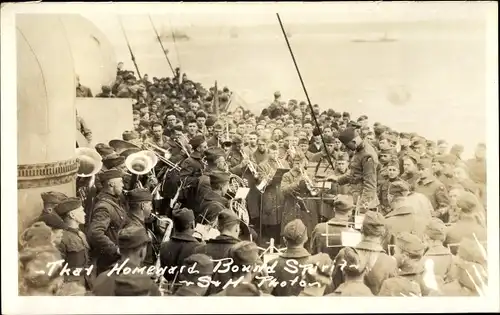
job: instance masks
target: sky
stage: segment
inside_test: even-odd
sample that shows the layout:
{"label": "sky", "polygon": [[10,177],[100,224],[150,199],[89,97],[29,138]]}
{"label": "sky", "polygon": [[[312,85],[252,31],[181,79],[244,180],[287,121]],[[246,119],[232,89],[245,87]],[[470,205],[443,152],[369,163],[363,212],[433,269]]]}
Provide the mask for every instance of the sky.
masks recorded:
{"label": "sky", "polygon": [[92,21],[100,28],[105,28],[109,24],[115,23],[110,18],[110,14],[116,17],[119,13],[130,24],[139,25],[150,22],[146,17],[149,13],[154,21],[168,20],[174,26],[204,25],[211,26],[234,24],[236,26],[246,26],[277,23],[275,12],[279,12],[283,22],[289,24],[337,23],[362,22],[393,22],[431,20],[454,20],[459,19],[482,20],[488,10],[496,9],[491,3],[457,2],[438,3],[434,2],[415,2],[411,3],[397,2],[342,2],[330,3],[266,3],[245,3],[239,4],[217,3],[148,4],[134,4],[128,6],[117,4],[108,5],[93,6],[91,12],[81,11],[82,15]]}

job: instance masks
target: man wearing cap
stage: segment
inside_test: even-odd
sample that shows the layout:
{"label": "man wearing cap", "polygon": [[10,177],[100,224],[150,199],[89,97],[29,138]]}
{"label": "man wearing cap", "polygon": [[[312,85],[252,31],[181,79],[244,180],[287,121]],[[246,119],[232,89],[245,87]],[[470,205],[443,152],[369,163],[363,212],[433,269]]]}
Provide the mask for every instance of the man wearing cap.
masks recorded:
{"label": "man wearing cap", "polygon": [[451,224],[446,231],[446,237],[444,244],[450,247],[452,253],[455,254],[457,249],[456,245],[461,242],[465,237],[474,238],[474,236],[481,242],[487,240],[487,229],[483,211],[480,210],[480,206],[476,196],[468,192],[463,192],[458,196],[457,205],[461,212],[460,212],[458,221]]}
{"label": "man wearing cap", "polygon": [[[333,172],[333,175],[338,177],[345,176],[349,170],[349,155],[345,152],[340,152],[335,155],[335,168]],[[351,183],[346,183],[341,185],[337,182],[332,182],[331,187],[330,194],[337,195],[352,195]]]}
{"label": "man wearing cap", "polygon": [[436,155],[432,161],[432,166],[433,174],[437,179],[443,183],[448,191],[450,188],[454,183],[453,174],[452,175],[451,165],[447,159],[445,155]]}
{"label": "man wearing cap", "polygon": [[[261,288],[263,287],[256,285],[261,281],[254,278],[259,274],[258,268],[251,268],[255,266],[260,266],[262,262],[259,256],[259,249],[255,243],[247,241],[242,241],[232,246],[229,250],[228,255],[233,261],[233,265],[239,267],[238,269],[232,270],[228,273],[230,278],[234,281],[236,281],[241,278],[243,279],[235,286],[231,285],[216,294],[211,294],[217,296],[268,296],[269,294],[265,293]],[[250,266],[250,270],[245,268]]]}
{"label": "man wearing cap", "polygon": [[353,194],[356,206],[361,214],[370,209],[375,209],[379,204],[377,193],[377,174],[378,158],[375,149],[368,143],[362,140],[355,130],[349,128],[342,132],[339,136],[340,141],[348,148],[355,152],[350,164],[350,174],[338,178],[335,176],[331,177],[333,181],[337,181],[340,185],[348,182],[352,184]]}
{"label": "man wearing cap", "polygon": [[329,254],[332,259],[336,257],[339,251],[342,247],[341,235],[343,231],[348,231],[350,226],[351,226],[350,219],[351,214],[354,207],[353,201],[351,196],[343,195],[338,195],[333,205],[334,205],[335,216],[326,222],[317,224],[312,233],[311,240],[311,253],[316,254],[321,252]]}
{"label": "man wearing cap", "polygon": [[118,238],[118,231],[122,229],[126,222],[127,218],[127,206],[122,198],[123,185],[123,173],[119,170],[114,169],[103,172],[100,176],[103,186],[101,192],[97,195],[94,207],[90,217],[87,234],[88,240],[92,248],[93,256],[96,260],[97,274],[103,271],[119,259]]}
{"label": "man wearing cap", "polygon": [[315,175],[321,175],[325,176],[329,169],[330,173],[333,171],[329,163],[328,157],[329,155],[333,163],[335,163],[334,150],[334,137],[324,136],[323,138],[326,145],[326,149],[320,151],[320,152],[313,154],[309,160],[308,167],[308,172],[312,179]]}
{"label": "man wearing cap", "polygon": [[204,153],[207,148],[207,143],[203,135],[197,135],[191,139],[189,143],[193,151],[188,158],[182,161],[180,165],[181,169],[180,174],[181,178],[189,177],[187,184],[188,185],[192,184],[196,178],[200,177],[204,168],[204,164],[202,160],[204,156]]}
{"label": "man wearing cap", "polygon": [[382,214],[386,214],[391,211],[390,203],[388,199],[388,195],[389,187],[391,183],[402,180],[399,175],[400,173],[400,166],[398,160],[393,160],[388,162],[386,166],[387,180],[382,182],[378,187],[378,192],[380,203],[380,210]]}
{"label": "man wearing cap", "polygon": [[[207,278],[211,280],[213,275],[214,263],[211,258],[206,255],[202,254],[194,254],[184,259],[183,265],[187,271],[189,269],[194,269],[198,271],[198,273],[183,273],[179,275],[178,282],[180,285],[174,289],[173,296],[205,296],[207,292],[208,288],[204,286],[196,285],[196,284],[201,283],[200,277]],[[189,282],[195,283],[195,285],[185,285]]]}
{"label": "man wearing cap", "polygon": [[222,144],[224,129],[221,123],[219,122],[220,123],[215,123],[213,127],[213,135],[207,142],[207,144],[209,148],[216,147],[222,147]]}
{"label": "man wearing cap", "polygon": [[[133,226],[121,230],[118,234],[118,244],[120,251],[119,259],[107,268],[96,278],[92,291],[95,296],[116,296],[117,283],[119,288],[124,280],[134,274],[130,273],[126,274],[124,269],[127,267],[133,269],[141,267],[146,256],[147,248],[147,244],[151,241],[145,229]],[[150,295],[159,296],[160,294],[158,287],[146,272],[135,272],[136,278],[127,283],[150,288]]]}
{"label": "man wearing cap", "polygon": [[442,246],[446,236],[446,226],[439,218],[432,218],[426,228],[424,239],[428,246],[428,248],[424,256],[424,260],[431,259],[434,263],[434,270],[435,276],[446,282],[449,282],[454,260],[449,248]]}
{"label": "man wearing cap", "polygon": [[62,193],[54,191],[51,191],[47,192],[43,192],[40,194],[43,202],[43,207],[41,215],[42,217],[44,213],[45,214],[52,213],[55,207],[61,202],[67,199],[69,197],[68,196]]}
{"label": "man wearing cap", "polygon": [[281,231],[283,231],[287,223],[295,219],[301,219],[311,233],[318,221],[317,212],[317,207],[311,207],[310,209],[305,205],[309,205],[311,202],[303,200],[301,196],[302,195],[309,193],[304,177],[306,171],[304,170],[305,158],[301,153],[298,153],[293,156],[293,162],[292,167],[288,172],[283,175],[280,187],[284,197],[284,203],[281,226]]}
{"label": "man wearing cap", "polygon": [[421,158],[415,153],[410,153],[402,157],[401,161],[403,173],[401,174],[401,178],[405,181],[410,184],[410,187],[413,191],[419,178],[419,174],[417,166]]}
{"label": "man wearing cap", "polygon": [[213,172],[228,172],[228,167],[225,158],[225,152],[221,148],[215,147],[211,147],[204,152],[204,155],[206,163],[203,173],[198,179],[198,183],[195,185],[193,185],[193,191],[192,195],[196,202],[195,201],[196,206],[192,208],[196,215],[200,212],[199,207],[204,200],[206,194],[211,191],[209,174]]}
{"label": "man wearing cap", "polygon": [[336,287],[334,292],[326,295],[327,296],[372,296],[374,295],[370,289],[365,283],[365,279],[366,273],[370,271],[369,266],[369,262],[360,254],[356,248],[350,247],[344,247],[339,253],[335,259],[335,264],[341,268],[336,268],[334,276],[335,277],[337,273],[342,273],[343,283]]}
{"label": "man wearing cap", "polygon": [[[76,268],[84,268],[88,267],[90,263],[89,252],[90,248],[85,235],[79,228],[79,226],[85,224],[85,213],[80,199],[71,197],[63,201],[56,206],[55,211],[63,221],[67,227],[63,232],[63,236],[59,248],[62,258],[67,263],[67,267],[73,270]],[[77,281],[89,288],[91,287],[92,278],[82,271],[81,276],[65,275],[65,281]]]}
{"label": "man wearing cap", "polygon": [[444,184],[439,181],[433,174],[431,160],[427,159],[421,159],[418,165],[420,179],[416,182],[415,191],[424,194],[430,201],[435,211],[433,214],[434,216],[438,217],[445,222],[449,221],[448,220],[448,215],[447,214],[449,205],[450,205],[449,201],[448,192]]}
{"label": "man wearing cap", "polygon": [[396,240],[395,254],[393,257],[397,262],[399,270],[398,275],[384,281],[380,290],[379,296],[406,296],[410,295],[422,296],[426,296],[430,293],[430,289],[425,285],[423,277],[424,273],[424,268],[422,259],[425,249],[425,244],[416,236],[407,232],[400,233]]}
{"label": "man wearing cap", "polygon": [[149,190],[145,188],[137,188],[132,190],[127,193],[126,197],[128,204],[128,219],[126,224],[124,228],[130,226],[134,226],[138,227],[145,228],[145,221],[150,217],[152,210],[152,196]]}
{"label": "man wearing cap", "polygon": [[200,206],[200,213],[197,214],[196,222],[203,224],[209,224],[215,221],[220,212],[229,207],[229,201],[225,197],[226,194],[229,188],[229,184],[230,174],[226,172],[219,172],[213,172],[209,174],[210,183],[211,191],[207,192]]}
{"label": "man wearing cap", "polygon": [[[172,214],[173,216],[173,233],[168,241],[162,244],[160,250],[160,261],[161,267],[165,267],[170,268],[175,266],[179,268],[184,264],[184,260],[193,254],[196,248],[202,245],[193,235],[195,223],[194,224],[195,218],[192,210],[186,208],[174,209]],[[182,274],[177,274],[166,273],[164,276],[166,280],[170,282]]]}
{"label": "man wearing cap", "polygon": [[302,289],[296,282],[293,286],[290,282],[300,274],[291,272],[285,267],[290,265],[297,266],[307,264],[311,254],[303,247],[308,238],[307,233],[307,229],[303,222],[299,219],[295,219],[287,224],[284,229],[283,236],[284,243],[286,247],[285,251],[280,254],[279,257],[269,261],[268,265],[272,267],[276,262],[275,273],[272,274],[279,283],[284,281],[288,283],[286,287],[278,286],[272,290],[271,294],[274,296],[298,296]]}
{"label": "man wearing cap", "polygon": [[395,181],[389,186],[388,195],[388,199],[391,205],[391,211],[385,215],[385,222],[388,230],[387,239],[388,244],[393,244],[394,238],[398,234],[402,232],[411,232],[423,238],[423,237],[427,223],[430,219],[430,215],[421,213],[421,209],[417,209],[407,201],[407,197],[410,192],[410,187],[405,181]]}
{"label": "man wearing cap", "polygon": [[242,177],[243,173],[247,170],[247,167],[250,161],[251,157],[246,154],[244,156],[243,145],[243,139],[239,136],[234,136],[232,140],[232,145],[226,159],[229,166],[230,172],[239,176]]}
{"label": "man wearing cap", "polygon": [[[199,253],[204,254],[210,257],[214,260],[219,260],[228,258],[229,251],[232,246],[240,242],[239,238],[241,231],[242,222],[232,210],[226,209],[218,215],[218,228],[220,232],[220,235],[213,239],[209,239],[205,244],[200,246],[195,249],[195,253]],[[214,281],[221,281],[224,285],[231,277],[230,272],[227,273],[216,273],[212,276]],[[222,285],[218,287],[211,285],[206,295],[210,295],[221,291],[223,286]]]}
{"label": "man wearing cap", "polygon": [[479,244],[472,238],[464,238],[460,243],[458,248],[457,271],[454,281],[447,283],[443,286],[442,295],[445,296],[484,296],[486,289],[483,284],[488,283],[487,262],[487,257],[484,255],[485,247]]}

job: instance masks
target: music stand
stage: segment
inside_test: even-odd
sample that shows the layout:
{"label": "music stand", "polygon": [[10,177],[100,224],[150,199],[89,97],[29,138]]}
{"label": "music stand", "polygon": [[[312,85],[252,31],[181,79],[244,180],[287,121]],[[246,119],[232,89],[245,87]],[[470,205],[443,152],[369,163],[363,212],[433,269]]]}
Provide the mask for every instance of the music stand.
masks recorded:
{"label": "music stand", "polygon": [[[278,168],[275,173],[273,177],[267,184],[262,193],[260,201],[259,214],[259,233],[262,239],[262,196],[269,186],[272,186],[277,187],[281,182],[283,175],[289,171],[291,169],[283,168]],[[277,212],[277,207],[275,204],[275,212]]]}

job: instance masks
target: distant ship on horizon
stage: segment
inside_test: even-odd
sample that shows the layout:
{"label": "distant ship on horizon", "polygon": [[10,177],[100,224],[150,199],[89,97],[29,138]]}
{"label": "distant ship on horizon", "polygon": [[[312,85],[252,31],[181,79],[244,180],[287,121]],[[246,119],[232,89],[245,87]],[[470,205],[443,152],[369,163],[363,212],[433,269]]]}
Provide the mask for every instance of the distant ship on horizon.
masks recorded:
{"label": "distant ship on horizon", "polygon": [[355,39],[351,40],[351,42],[358,43],[377,43],[390,42],[394,42],[398,41],[397,39],[388,37],[386,32],[382,37],[375,39]]}

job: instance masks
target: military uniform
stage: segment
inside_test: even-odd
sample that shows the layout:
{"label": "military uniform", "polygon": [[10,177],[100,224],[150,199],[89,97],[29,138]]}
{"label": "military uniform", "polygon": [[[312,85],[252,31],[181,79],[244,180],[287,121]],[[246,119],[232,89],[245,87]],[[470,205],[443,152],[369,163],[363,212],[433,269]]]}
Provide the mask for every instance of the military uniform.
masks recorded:
{"label": "military uniform", "polygon": [[[358,148],[351,161],[350,166],[350,175],[341,177],[336,181],[340,184],[351,183],[352,187],[353,196],[355,200],[355,204],[364,205],[360,209],[360,213],[366,212],[365,207],[368,209],[375,209],[379,204],[377,193],[377,173],[378,157],[376,151],[368,142],[364,141]],[[346,145],[354,138],[353,134],[348,136],[340,134],[339,139]],[[352,132],[349,129],[343,132],[347,134]]]}
{"label": "military uniform", "polygon": [[[213,191],[208,191],[203,200],[200,206],[200,210],[201,210],[196,219],[196,222],[204,224],[213,222],[221,212],[225,209],[229,208],[229,201],[224,197]],[[227,173],[221,172],[212,172],[210,175],[210,182],[219,181],[227,181],[229,177]]]}
{"label": "military uniform", "polygon": [[445,186],[440,181],[435,178],[431,177],[432,178],[420,179],[417,183],[416,188],[415,186],[415,191],[423,194],[428,197],[434,209],[436,210],[448,207],[449,205],[449,200],[448,193]]}
{"label": "military uniform", "polygon": [[[460,243],[464,238],[473,238],[474,236],[480,241],[487,241],[487,229],[482,225],[478,222],[476,216],[472,215],[462,215],[458,221],[450,225],[447,230],[446,237],[444,244],[449,245],[453,244],[456,245]],[[454,255],[457,249],[455,245],[451,247],[451,251]]]}
{"label": "military uniform", "polygon": [[[118,250],[118,233],[125,225],[127,217],[126,205],[120,197],[112,195],[106,192],[101,192],[96,198],[96,202],[89,223],[88,233],[87,237],[92,249],[92,255],[96,260],[97,268],[97,272],[105,270],[112,264],[119,259]],[[114,170],[103,173],[104,179],[108,179],[121,177],[121,172]]]}
{"label": "military uniform", "polygon": [[374,296],[370,289],[366,286],[363,280],[358,280],[354,281],[350,280],[343,283],[338,287],[336,288],[334,292],[326,295],[327,296],[352,296],[356,297],[363,296]]}
{"label": "military uniform", "polygon": [[80,84],[78,84],[78,85],[76,88],[76,97],[82,97],[89,98],[93,97],[92,93],[90,89],[90,88],[84,86]]}
{"label": "military uniform", "polygon": [[[136,273],[126,274],[118,272],[114,272],[108,275],[114,266],[114,264],[99,274],[94,283],[92,291],[93,295],[98,296],[123,296],[144,295],[157,296],[161,295],[158,287],[147,273]],[[141,228],[130,227],[119,232],[119,245],[121,250],[137,249],[149,242],[150,240],[146,232]],[[141,268],[141,265],[133,262],[127,257],[122,257],[116,262],[116,266],[121,266],[124,262],[124,268],[128,267],[133,270],[137,267]]]}
{"label": "military uniform", "polygon": [[283,236],[286,241],[287,249],[276,258],[269,261],[267,265],[271,266],[275,265],[273,277],[279,282],[285,281],[290,284],[284,287],[280,286],[271,289],[271,294],[274,296],[298,296],[302,289],[297,283],[293,284],[289,282],[300,276],[300,274],[287,271],[286,267],[293,263],[295,266],[307,264],[311,255],[309,253],[303,246],[307,239],[307,231],[306,227],[302,221],[296,219],[287,224],[287,225],[284,229]]}
{"label": "military uniform", "polygon": [[[388,232],[388,237],[392,238],[396,236],[402,232],[411,232],[421,237],[424,235],[427,222],[421,215],[416,214],[414,209],[406,205],[403,205],[395,208],[385,216],[385,220]],[[388,240],[389,244],[393,242]]]}

